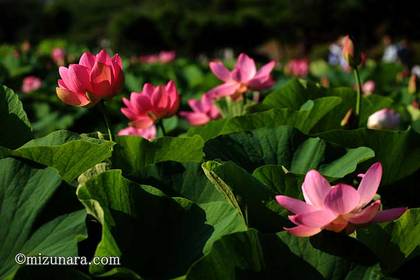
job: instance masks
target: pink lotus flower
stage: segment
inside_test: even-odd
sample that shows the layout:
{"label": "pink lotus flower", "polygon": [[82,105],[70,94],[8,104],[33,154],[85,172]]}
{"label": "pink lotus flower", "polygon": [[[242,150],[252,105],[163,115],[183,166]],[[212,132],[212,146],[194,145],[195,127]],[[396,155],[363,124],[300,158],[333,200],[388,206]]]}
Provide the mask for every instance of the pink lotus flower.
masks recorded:
{"label": "pink lotus flower", "polygon": [[27,93],[29,93],[35,91],[41,87],[42,85],[42,80],[35,76],[28,76],[24,78],[22,84],[22,92]]}
{"label": "pink lotus flower", "polygon": [[391,109],[385,108],[374,113],[368,118],[367,127],[371,129],[393,129],[398,128],[398,127],[400,123],[400,116],[398,113]]}
{"label": "pink lotus flower", "polygon": [[369,80],[364,83],[363,82],[362,89],[366,96],[367,95],[372,94],[375,90],[376,86],[375,82],[373,80]]}
{"label": "pink lotus flower", "polygon": [[128,127],[119,131],[118,134],[120,136],[128,136],[126,135],[138,136],[146,139],[150,141],[153,140],[156,136],[156,131],[157,133],[156,127],[157,126],[153,125],[147,128],[140,129],[133,127]]}
{"label": "pink lotus flower", "polygon": [[185,112],[187,111],[179,112],[181,116],[187,119],[190,124],[196,126],[203,125],[207,123],[212,120],[217,119],[220,115],[218,108],[214,104],[212,99],[205,93],[200,100],[191,99],[187,101],[189,105],[193,110],[193,112]]}
{"label": "pink lotus flower", "polygon": [[210,62],[210,69],[216,76],[218,78],[224,82],[224,83],[212,89],[207,93],[213,98],[219,98],[229,96],[234,100],[239,99],[247,90],[260,90],[271,87],[274,82],[271,77],[270,74],[275,65],[275,61],[270,62],[261,67],[259,71],[256,70],[255,61],[245,54],[241,53],[233,70],[229,71],[221,62]]}
{"label": "pink lotus flower", "polygon": [[51,57],[54,62],[58,65],[60,66],[64,65],[65,57],[65,52],[63,48],[54,48],[51,53]]}
{"label": "pink lotus flower", "polygon": [[168,63],[172,61],[176,58],[176,52],[174,51],[162,51],[157,54],[146,55],[140,56],[140,62],[148,64],[158,63],[162,63],[163,64]]}
{"label": "pink lotus flower", "polygon": [[308,75],[309,69],[309,61],[306,59],[294,59],[289,61],[285,68],[286,73],[290,74],[294,76],[300,77],[304,77]]}
{"label": "pink lotus flower", "polygon": [[95,104],[101,100],[111,98],[117,94],[123,82],[122,61],[118,54],[114,55],[112,58],[107,54],[105,50],[101,50],[96,56],[88,52],[83,53],[78,64],[71,64],[68,68],[60,66],[59,71],[61,78],[58,82],[59,87],[56,88],[57,95],[64,103],[75,106],[90,106]]}
{"label": "pink lotus flower", "polygon": [[375,222],[382,222],[391,221],[400,217],[408,208],[396,208],[380,211],[381,205],[381,200],[371,201],[379,188],[382,175],[382,165],[378,162],[371,166],[363,176],[357,190],[350,185],[342,184],[338,184],[334,186],[330,186],[329,182],[318,172],[314,170],[309,171],[306,175],[302,188],[305,202],[289,197],[281,195],[275,197],[279,204],[293,213],[295,213],[288,218],[297,226],[284,229],[295,236],[306,237],[318,234],[322,229],[339,232],[345,229],[348,233],[354,231],[357,226]]}
{"label": "pink lotus flower", "polygon": [[180,97],[173,81],[169,81],[166,85],[154,86],[148,82],[143,86],[143,90],[139,93],[135,92],[131,93],[130,99],[123,98],[123,103],[127,106],[121,109],[121,111],[127,118],[131,120],[130,126],[132,126],[140,129],[149,127],[161,119],[173,116],[178,110],[180,102]]}

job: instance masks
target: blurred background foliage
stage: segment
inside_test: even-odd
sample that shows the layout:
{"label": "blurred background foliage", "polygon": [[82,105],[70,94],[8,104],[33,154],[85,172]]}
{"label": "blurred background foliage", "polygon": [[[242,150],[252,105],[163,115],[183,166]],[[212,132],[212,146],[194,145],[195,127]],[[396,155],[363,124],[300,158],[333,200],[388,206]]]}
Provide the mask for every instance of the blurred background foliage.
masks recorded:
{"label": "blurred background foliage", "polygon": [[318,55],[323,55],[327,47],[322,44],[335,40],[341,34],[352,33],[365,48],[377,45],[385,34],[391,34],[398,38],[405,38],[416,41],[420,39],[420,33],[416,24],[419,12],[418,1],[386,0],[344,0],[338,1],[316,0],[180,0],[174,1],[152,0],[4,0],[0,2],[1,11],[6,11],[0,18],[0,41],[4,43],[14,43],[28,40],[34,44],[45,38],[65,38],[74,42],[85,44],[89,47],[96,46],[110,47],[128,53],[151,52],[157,49],[173,49],[183,55],[208,54],[225,47],[230,47],[236,50],[248,51],[271,40],[288,45],[299,44],[302,53],[314,52]]}

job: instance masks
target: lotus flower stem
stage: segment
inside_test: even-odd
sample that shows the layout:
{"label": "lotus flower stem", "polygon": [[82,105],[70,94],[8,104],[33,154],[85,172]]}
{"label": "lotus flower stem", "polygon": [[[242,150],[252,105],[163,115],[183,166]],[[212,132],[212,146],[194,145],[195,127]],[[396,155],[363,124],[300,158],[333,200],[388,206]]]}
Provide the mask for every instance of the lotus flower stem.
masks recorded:
{"label": "lotus flower stem", "polygon": [[361,107],[361,100],[362,86],[358,69],[357,65],[355,68],[354,66],[354,75],[356,82],[357,89],[356,106],[355,112],[356,116],[359,116]]}
{"label": "lotus flower stem", "polygon": [[104,101],[100,101],[102,102],[99,102],[99,107],[101,111],[104,121],[104,122],[106,126],[110,142],[111,141],[113,141],[113,139],[111,131],[109,124],[108,117],[107,119],[106,109]]}
{"label": "lotus flower stem", "polygon": [[160,121],[158,121],[157,125],[158,123],[158,125],[161,129],[163,136],[166,136],[166,133],[163,122],[161,119]]}

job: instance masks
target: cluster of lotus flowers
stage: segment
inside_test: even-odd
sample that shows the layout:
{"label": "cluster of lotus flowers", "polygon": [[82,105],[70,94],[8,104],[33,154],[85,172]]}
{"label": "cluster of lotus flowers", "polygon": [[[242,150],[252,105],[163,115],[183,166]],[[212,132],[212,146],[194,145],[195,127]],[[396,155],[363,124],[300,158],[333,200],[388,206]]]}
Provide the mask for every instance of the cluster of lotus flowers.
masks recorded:
{"label": "cluster of lotus flowers", "polygon": [[[294,214],[288,217],[295,227],[284,229],[294,235],[304,237],[311,236],[323,230],[353,232],[358,226],[376,222],[390,221],[398,218],[405,212],[407,208],[398,208],[381,211],[381,200],[372,201],[380,184],[382,173],[382,167],[380,163],[374,163],[365,174],[360,174],[361,181],[357,190],[348,184],[339,184],[332,186],[319,172],[312,170],[307,173],[302,188],[305,202],[294,198],[280,195],[275,198],[279,204]],[[75,106],[89,107],[115,96],[123,84],[123,74],[121,58],[117,54],[111,57],[103,50],[95,55],[85,51],[78,64],[71,64],[68,68],[61,66],[59,70],[61,78],[58,82],[57,95],[64,103]],[[219,61],[210,62],[210,69],[223,83],[207,92],[198,100],[191,99],[187,102],[193,111],[185,111],[178,113],[193,125],[202,125],[221,116],[214,102],[215,100],[227,97],[234,101],[242,99],[244,94],[249,91],[257,91],[270,87],[274,84],[271,73],[276,64],[273,60],[257,70],[254,60],[244,54],[240,54],[233,70],[228,69]],[[129,98],[122,98],[124,106],[120,111],[129,119],[129,126],[119,132],[119,135],[138,135],[150,140],[156,136],[156,125],[163,119],[177,114],[180,104],[180,95],[173,80],[163,85],[153,85],[146,82],[140,92],[132,92]],[[387,122],[387,118],[398,118],[386,109],[372,115],[368,122],[373,128],[378,123],[383,124]],[[299,64],[300,75],[307,70]],[[370,84],[367,90],[373,90]],[[395,125],[396,120],[390,122]]]}
{"label": "cluster of lotus flowers", "polygon": [[[59,67],[60,78],[56,91],[58,96],[64,103],[75,106],[90,107],[103,100],[109,99],[116,95],[122,86],[123,75],[121,58],[117,54],[111,57],[103,50],[96,55],[86,52],[82,55],[78,64],[72,64],[67,68],[63,66]],[[233,100],[241,99],[246,92],[252,90],[261,90],[273,86],[273,80],[270,74],[276,64],[273,60],[257,71],[255,61],[245,54],[240,54],[234,69],[230,72],[220,61],[210,62],[210,69],[223,83],[203,95],[199,100],[192,99],[187,102],[193,111],[182,111],[179,115],[183,117],[192,125],[202,125],[220,117],[219,109],[215,106],[214,101],[227,96]],[[146,83],[140,92],[132,92],[129,98],[123,98],[124,107],[120,111],[129,119],[129,126],[118,133],[120,135],[137,135],[150,140],[156,136],[156,126],[162,119],[171,117],[178,113],[180,102],[180,95],[173,80],[164,85],[154,85]],[[173,53],[164,53],[159,54],[159,59],[172,59]]]}
{"label": "cluster of lotus flowers", "polygon": [[[51,53],[51,58],[59,67],[60,78],[56,91],[58,96],[64,103],[75,106],[90,107],[103,100],[109,99],[115,96],[121,88],[123,81],[122,61],[118,54],[111,57],[103,50],[94,55],[89,52],[84,52],[77,64],[72,64],[68,67],[63,66],[66,60],[66,54],[63,48],[54,48]],[[246,92],[253,91],[258,91],[269,88],[274,84],[271,73],[276,64],[274,60],[262,66],[257,72],[255,61],[242,52],[238,58],[236,64],[232,70],[227,69],[221,61],[213,61],[208,65],[213,73],[223,83],[204,94],[199,100],[192,99],[187,101],[192,111],[183,111],[178,114],[194,126],[204,125],[210,121],[221,117],[221,113],[215,104],[216,100],[226,97],[234,101],[241,100]],[[166,85],[153,85],[146,82],[141,92],[132,92],[130,98],[123,98],[124,107],[120,110],[129,120],[129,126],[118,133],[120,135],[136,135],[151,140],[156,137],[156,124],[161,120],[172,116],[178,113],[180,102],[180,95],[173,81],[169,81]],[[376,112],[369,117],[367,127],[371,129],[391,129],[398,128],[400,123],[400,115],[392,109],[387,108]],[[285,67],[285,72],[294,76],[303,77],[309,74],[309,59],[292,59]],[[163,51],[159,53],[140,57],[141,63],[167,63],[175,59],[175,51]],[[29,93],[42,88],[42,80],[35,76],[28,76],[22,82],[22,92]],[[350,64],[356,63],[354,46],[350,38],[346,36],[343,43],[343,55]],[[371,95],[375,90],[375,82],[370,80],[364,83],[362,87],[364,95]],[[410,85],[414,83],[410,79]]]}

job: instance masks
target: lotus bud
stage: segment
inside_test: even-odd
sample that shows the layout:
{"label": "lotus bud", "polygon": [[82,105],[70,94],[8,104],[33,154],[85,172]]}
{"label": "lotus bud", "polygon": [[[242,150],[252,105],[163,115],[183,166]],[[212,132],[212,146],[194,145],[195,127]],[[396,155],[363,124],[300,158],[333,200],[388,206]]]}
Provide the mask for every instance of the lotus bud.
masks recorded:
{"label": "lotus bud", "polygon": [[360,65],[361,61],[360,54],[358,50],[355,46],[353,41],[350,37],[349,35],[346,35],[343,40],[343,49],[342,53],[344,58],[348,65],[352,67],[353,68],[355,68]]}
{"label": "lotus bud", "polygon": [[367,127],[371,129],[393,129],[398,128],[398,127],[400,123],[400,116],[398,113],[391,109],[386,108],[376,112],[369,117],[368,120]]}
{"label": "lotus bud", "polygon": [[410,78],[408,82],[408,93],[413,94],[417,91],[417,76],[413,74]]}

